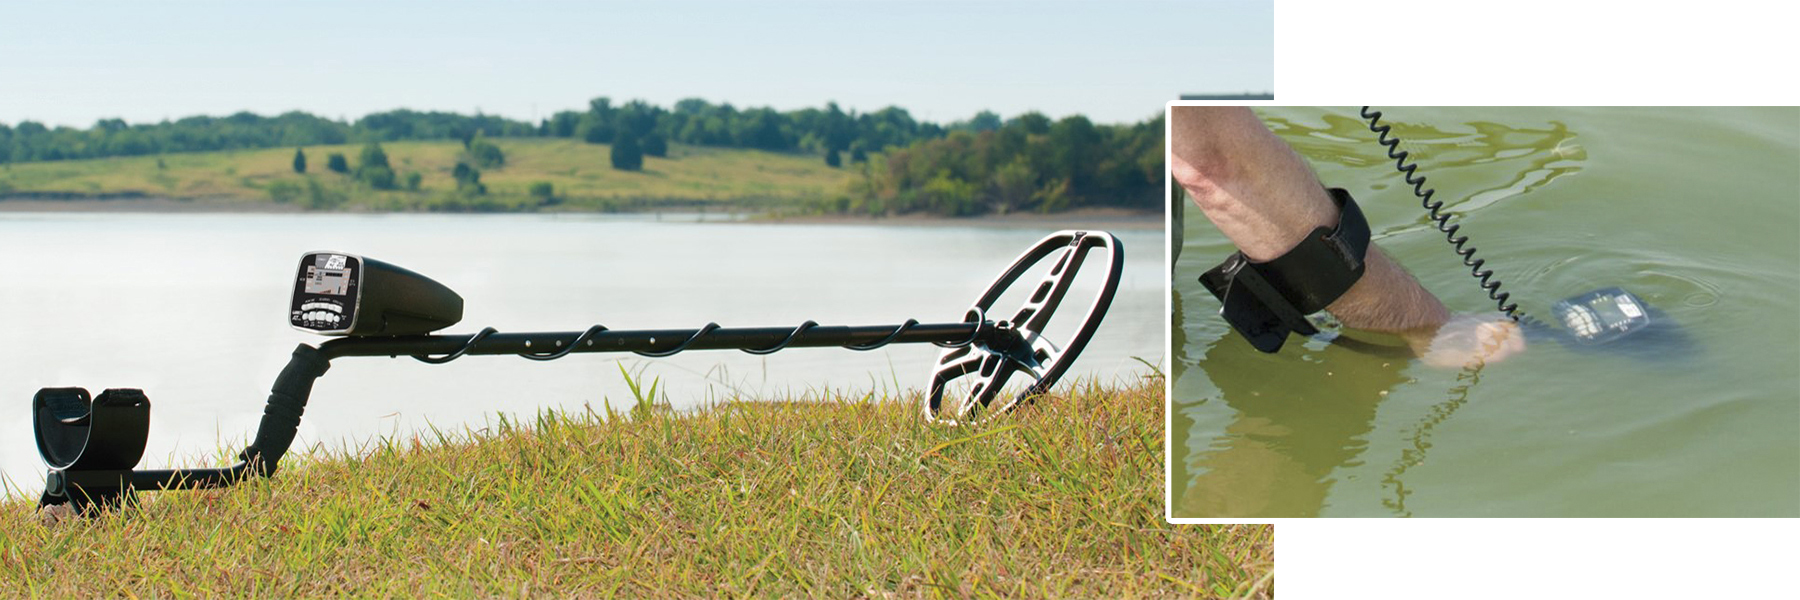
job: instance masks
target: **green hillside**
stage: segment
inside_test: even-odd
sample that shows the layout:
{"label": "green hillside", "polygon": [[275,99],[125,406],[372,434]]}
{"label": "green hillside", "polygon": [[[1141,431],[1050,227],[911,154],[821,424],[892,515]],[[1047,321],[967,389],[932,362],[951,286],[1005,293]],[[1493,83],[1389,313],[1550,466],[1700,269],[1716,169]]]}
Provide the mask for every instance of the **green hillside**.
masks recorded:
{"label": "green hillside", "polygon": [[[459,193],[452,173],[464,146],[455,140],[383,143],[391,167],[402,180],[413,171],[420,175],[419,190],[376,190],[346,175],[326,170],[328,155],[343,153],[354,167],[361,145],[306,146],[307,175],[293,171],[294,148],[226,151],[9,164],[0,165],[0,198],[76,199],[102,197],[204,198],[251,204],[293,203],[303,208],[353,210],[604,210],[663,207],[725,206],[767,208],[798,205],[844,194],[855,171],[828,167],[815,155],[671,144],[667,158],[645,157],[642,171],[619,171],[609,165],[610,146],[569,139],[503,138],[491,140],[505,152],[505,167],[483,169],[479,175],[487,194]],[[549,182],[552,195],[531,194],[532,185]]]}

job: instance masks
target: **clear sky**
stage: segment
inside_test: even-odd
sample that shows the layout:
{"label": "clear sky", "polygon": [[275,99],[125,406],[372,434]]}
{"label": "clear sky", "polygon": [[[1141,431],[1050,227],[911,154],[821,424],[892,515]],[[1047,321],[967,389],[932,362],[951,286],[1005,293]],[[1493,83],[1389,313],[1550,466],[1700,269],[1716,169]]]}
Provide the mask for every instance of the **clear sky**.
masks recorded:
{"label": "clear sky", "polygon": [[1273,92],[1273,0],[933,2],[885,0],[806,2],[764,0],[731,2],[111,2],[0,4],[0,124],[29,120],[88,128],[99,118],[120,117],[132,123],[247,110],[268,115],[297,109],[337,119],[395,108],[488,113],[529,120],[584,106],[590,97],[640,98],[666,107],[685,97],[786,110],[835,102],[861,112],[896,104],[924,119],[948,123],[987,109],[1008,116],[1035,109],[1055,117],[1080,112],[1099,122],[1133,122],[1159,113],[1163,102],[1183,93]]}

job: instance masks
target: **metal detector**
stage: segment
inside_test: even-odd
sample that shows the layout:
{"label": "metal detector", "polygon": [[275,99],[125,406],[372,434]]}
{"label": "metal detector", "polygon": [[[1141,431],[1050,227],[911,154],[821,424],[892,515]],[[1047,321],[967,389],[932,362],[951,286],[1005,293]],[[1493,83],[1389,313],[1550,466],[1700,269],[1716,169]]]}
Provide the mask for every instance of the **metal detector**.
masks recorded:
{"label": "metal detector", "polygon": [[[865,351],[901,343],[930,343],[944,348],[935,364],[924,401],[924,417],[935,423],[964,423],[1003,413],[1044,393],[1065,373],[1098,328],[1116,293],[1123,266],[1123,251],[1117,238],[1103,231],[1060,231],[1036,243],[996,278],[958,322],[923,323],[910,319],[898,325],[826,326],[809,320],[795,327],[726,328],[711,322],[699,328],[623,331],[596,325],[579,332],[501,333],[490,327],[469,335],[432,335],[461,320],[463,299],[447,287],[417,273],[370,258],[335,252],[306,253],[295,276],[288,322],[302,331],[343,337],[314,346],[301,343],[275,381],[254,440],[230,467],[165,470],[132,470],[145,450],[151,404],[140,389],[109,389],[93,399],[84,388],[43,388],[32,401],[39,452],[50,466],[40,506],[68,503],[84,515],[130,502],[136,490],[226,487],[254,476],[271,476],[294,439],[314,382],[338,357],[407,356],[438,365],[469,355],[516,355],[541,362],[586,352],[629,352],[648,357],[665,357],[689,350],[735,349],[760,356],[789,348],[834,347]],[[1104,276],[1089,308],[1072,334],[1053,340],[1044,331],[1094,250],[1104,250]],[[993,321],[994,303],[1034,266],[1053,259],[1047,274],[1029,290],[1026,302],[1008,317]],[[1023,390],[1008,395],[1004,388],[1016,372],[1030,379]],[[949,384],[968,377],[966,390]]]}

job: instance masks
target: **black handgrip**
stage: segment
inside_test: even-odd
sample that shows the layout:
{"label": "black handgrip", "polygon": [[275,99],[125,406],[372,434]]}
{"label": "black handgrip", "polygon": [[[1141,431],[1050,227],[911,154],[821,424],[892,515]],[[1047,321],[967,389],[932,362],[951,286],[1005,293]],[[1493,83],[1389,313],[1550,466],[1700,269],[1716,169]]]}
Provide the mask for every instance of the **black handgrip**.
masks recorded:
{"label": "black handgrip", "polygon": [[274,384],[257,433],[253,442],[240,457],[261,475],[268,476],[273,474],[278,463],[293,442],[314,382],[329,369],[329,361],[314,347],[302,343],[294,351],[288,365],[281,371]]}

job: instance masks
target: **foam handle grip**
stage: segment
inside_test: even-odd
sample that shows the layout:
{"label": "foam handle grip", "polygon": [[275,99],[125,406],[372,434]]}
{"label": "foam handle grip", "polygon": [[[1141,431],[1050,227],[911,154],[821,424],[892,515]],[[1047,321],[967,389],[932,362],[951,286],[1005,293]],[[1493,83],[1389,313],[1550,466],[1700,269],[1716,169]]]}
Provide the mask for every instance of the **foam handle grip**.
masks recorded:
{"label": "foam handle grip", "polygon": [[264,476],[272,475],[277,464],[293,442],[314,382],[329,369],[329,361],[314,347],[302,343],[294,350],[291,360],[278,376],[273,386],[256,436],[251,446],[244,451],[242,458]]}

